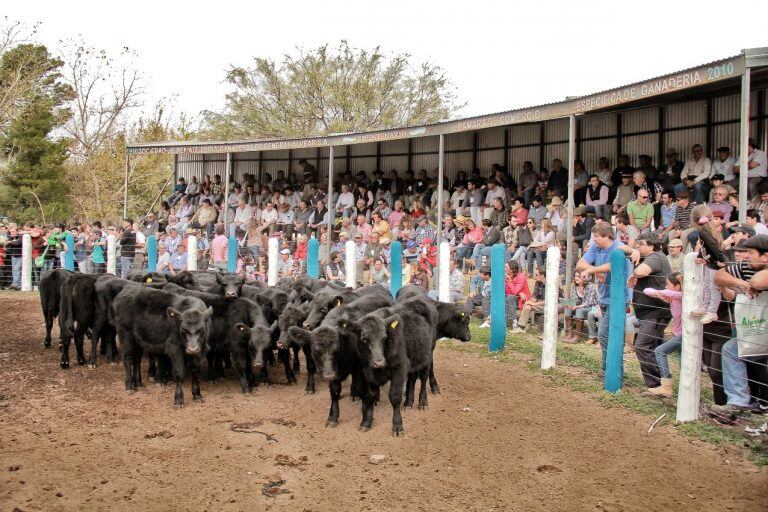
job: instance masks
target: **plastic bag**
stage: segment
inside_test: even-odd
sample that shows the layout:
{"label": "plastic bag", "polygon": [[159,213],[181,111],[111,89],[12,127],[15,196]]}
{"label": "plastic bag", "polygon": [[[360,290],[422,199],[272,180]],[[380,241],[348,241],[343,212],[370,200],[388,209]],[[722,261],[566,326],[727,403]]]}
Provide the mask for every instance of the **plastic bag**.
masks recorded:
{"label": "plastic bag", "polygon": [[768,355],[768,321],[766,312],[768,307],[768,292],[762,292],[754,300],[743,294],[737,295],[735,300],[734,315],[734,321],[736,329],[739,357]]}

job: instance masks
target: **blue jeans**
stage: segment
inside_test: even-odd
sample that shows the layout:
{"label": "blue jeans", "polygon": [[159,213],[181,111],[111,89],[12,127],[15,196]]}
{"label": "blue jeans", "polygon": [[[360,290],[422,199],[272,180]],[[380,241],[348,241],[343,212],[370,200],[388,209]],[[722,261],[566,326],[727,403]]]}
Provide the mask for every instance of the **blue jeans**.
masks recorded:
{"label": "blue jeans", "polygon": [[22,267],[23,257],[11,257],[12,265],[12,285],[16,287],[21,287]]}
{"label": "blue jeans", "polygon": [[131,258],[120,256],[120,278],[126,279],[129,271],[131,270],[133,259]]}
{"label": "blue jeans", "polygon": [[587,307],[578,307],[575,309],[565,309],[564,313],[566,317],[573,317],[576,319],[587,319],[588,315],[592,308],[589,306]]}
{"label": "blue jeans", "polygon": [[[709,185],[703,182],[697,182],[692,188],[692,200],[697,204],[706,204],[708,201],[708,194],[710,189]],[[674,186],[674,191],[676,194],[683,190],[687,190],[686,185],[680,183]]]}
{"label": "blue jeans", "polygon": [[610,314],[609,305],[605,304],[601,304],[600,307],[602,315],[599,321],[597,334],[601,349],[601,366],[603,371],[605,371],[609,332],[610,318]]}
{"label": "blue jeans", "polygon": [[479,258],[482,256],[490,257],[492,246],[487,246],[481,243],[475,245],[473,249],[471,258],[475,261],[476,266],[479,266],[481,262],[480,262]]}
{"label": "blue jeans", "polygon": [[749,356],[739,357],[738,352],[738,344],[736,338],[734,338],[725,343],[722,349],[722,363],[723,385],[727,398],[727,403],[745,407],[750,405],[750,390],[746,365],[744,361],[753,361],[763,359],[767,356]]}
{"label": "blue jeans", "polygon": [[598,325],[599,319],[596,317],[594,311],[593,313],[594,308],[590,308],[590,310],[587,315],[587,325],[589,334],[589,338],[593,338],[593,339],[597,338],[598,334]]}
{"label": "blue jeans", "polygon": [[546,252],[537,250],[527,250],[527,268],[529,275],[532,274],[535,269],[533,263],[536,263],[535,267],[543,266],[545,263]]}
{"label": "blue jeans", "polygon": [[670,378],[672,377],[669,369],[668,354],[675,352],[680,354],[682,343],[682,335],[678,335],[671,338],[654,349],[654,353],[661,378]]}

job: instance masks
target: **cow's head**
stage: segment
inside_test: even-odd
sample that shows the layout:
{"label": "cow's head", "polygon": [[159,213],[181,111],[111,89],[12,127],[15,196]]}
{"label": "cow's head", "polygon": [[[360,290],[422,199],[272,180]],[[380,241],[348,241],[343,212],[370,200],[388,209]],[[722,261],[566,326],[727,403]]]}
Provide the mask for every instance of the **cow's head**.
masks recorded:
{"label": "cow's head", "polygon": [[260,368],[264,365],[264,352],[270,348],[272,332],[278,327],[274,323],[271,327],[261,324],[257,324],[251,327],[243,323],[237,323],[234,327],[242,339],[247,339],[249,349],[252,355],[252,362],[255,367]]}
{"label": "cow's head", "polygon": [[341,334],[355,340],[355,346],[361,361],[375,369],[381,369],[386,367],[386,353],[392,339],[403,331],[402,320],[399,315],[392,315],[383,319],[377,314],[368,314],[358,321],[344,318],[339,321],[339,329]]}
{"label": "cow's head", "polygon": [[322,325],[310,333],[312,354],[315,363],[321,371],[323,379],[329,382],[336,379],[338,374],[336,364],[336,357],[341,347],[340,338],[338,330],[333,327]]}
{"label": "cow's head", "polygon": [[233,274],[225,274],[218,277],[219,284],[221,285],[223,296],[228,299],[233,299],[239,297],[241,294],[243,283],[243,279],[239,275]]}
{"label": "cow's head", "polygon": [[280,349],[290,348],[292,344],[292,338],[289,331],[292,326],[300,326],[306,317],[308,312],[306,307],[301,308],[292,305],[288,305],[278,319],[278,325],[280,333],[277,343],[277,347]]}
{"label": "cow's head", "polygon": [[438,327],[439,335],[443,337],[451,338],[466,342],[471,341],[471,333],[469,329],[469,323],[470,317],[465,311],[455,304],[438,303],[438,308],[443,309],[440,315],[441,323]]}
{"label": "cow's head", "polygon": [[210,306],[206,310],[190,309],[181,312],[172,307],[167,307],[167,313],[168,317],[176,321],[184,348],[186,354],[198,356],[204,352],[210,328],[210,321],[213,311]]}
{"label": "cow's head", "polygon": [[340,295],[334,295],[330,296],[326,295],[321,295],[315,297],[311,305],[310,311],[303,325],[307,329],[313,329],[317,327],[331,310],[342,305],[344,302],[344,296]]}

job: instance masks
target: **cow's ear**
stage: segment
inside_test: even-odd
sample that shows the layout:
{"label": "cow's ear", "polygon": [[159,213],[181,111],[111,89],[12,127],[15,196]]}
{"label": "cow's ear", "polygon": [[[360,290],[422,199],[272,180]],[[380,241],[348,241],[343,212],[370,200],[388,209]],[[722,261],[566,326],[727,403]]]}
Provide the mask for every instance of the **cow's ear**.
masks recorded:
{"label": "cow's ear", "polygon": [[401,316],[396,314],[388,317],[384,321],[388,330],[396,331],[398,328],[402,329],[402,320]]}
{"label": "cow's ear", "polygon": [[273,334],[278,328],[278,322],[276,319],[269,328],[270,334]]}
{"label": "cow's ear", "polygon": [[172,307],[168,307],[166,313],[167,311],[167,316],[170,318],[176,319],[180,318],[181,314],[179,311]]}
{"label": "cow's ear", "polygon": [[238,323],[234,325],[238,330],[240,333],[244,332],[248,330],[248,327],[243,323]]}
{"label": "cow's ear", "polygon": [[212,316],[213,312],[212,307],[209,306],[204,313],[204,315],[206,319],[210,319]]}
{"label": "cow's ear", "polygon": [[299,346],[302,346],[310,342],[310,331],[304,329],[297,326],[291,326],[289,329],[289,334],[293,340],[294,343]]}

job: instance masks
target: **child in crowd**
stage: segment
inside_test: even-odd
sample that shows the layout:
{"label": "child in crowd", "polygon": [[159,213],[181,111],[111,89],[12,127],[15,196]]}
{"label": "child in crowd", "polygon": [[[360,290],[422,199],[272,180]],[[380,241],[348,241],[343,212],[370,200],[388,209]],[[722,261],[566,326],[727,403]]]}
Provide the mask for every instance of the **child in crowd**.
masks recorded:
{"label": "child in crowd", "polygon": [[672,397],[674,392],[673,387],[673,380],[669,369],[668,354],[675,352],[680,353],[682,344],[682,329],[681,324],[682,302],[682,278],[680,273],[674,273],[667,278],[665,290],[657,290],[649,287],[642,291],[646,295],[663,300],[669,303],[672,316],[673,330],[671,338],[660,345],[654,351],[656,360],[661,378],[661,385],[654,388],[649,388],[648,392],[652,395],[667,397]]}
{"label": "child in crowd", "polygon": [[723,217],[721,212],[713,212],[705,205],[699,205],[693,208],[691,215],[693,224],[699,227],[699,242],[695,245],[698,254],[697,263],[705,265],[702,285],[703,291],[702,306],[690,313],[694,316],[700,317],[701,324],[708,324],[718,319],[717,312],[721,298],[720,292],[714,281],[714,277],[717,270],[725,265],[726,257],[722,235],[722,223]]}

